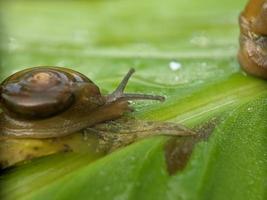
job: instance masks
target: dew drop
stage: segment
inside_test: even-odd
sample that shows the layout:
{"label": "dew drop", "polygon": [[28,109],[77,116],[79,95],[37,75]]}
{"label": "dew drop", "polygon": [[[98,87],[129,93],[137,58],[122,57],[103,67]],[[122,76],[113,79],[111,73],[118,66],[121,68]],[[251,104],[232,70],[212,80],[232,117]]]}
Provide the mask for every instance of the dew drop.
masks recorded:
{"label": "dew drop", "polygon": [[169,68],[173,71],[175,71],[181,68],[182,66],[182,64],[178,62],[174,61],[171,61],[169,64]]}

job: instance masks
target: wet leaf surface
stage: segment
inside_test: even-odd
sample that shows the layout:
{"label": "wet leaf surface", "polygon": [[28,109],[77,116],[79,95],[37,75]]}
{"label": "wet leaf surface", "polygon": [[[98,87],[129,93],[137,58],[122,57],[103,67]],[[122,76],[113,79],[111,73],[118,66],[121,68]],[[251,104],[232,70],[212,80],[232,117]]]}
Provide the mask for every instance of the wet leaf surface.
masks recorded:
{"label": "wet leaf surface", "polygon": [[[208,140],[180,139],[172,143],[169,155],[166,150],[171,138],[164,136],[151,137],[121,148],[100,159],[95,154],[68,152],[37,159],[3,171],[0,177],[1,189],[0,199],[48,199],[52,196],[56,199],[83,199],[87,197],[94,199],[250,199],[266,199],[267,156],[266,151],[267,82],[249,76],[240,70],[236,58],[238,46],[238,34],[237,17],[247,1],[179,0],[156,1],[146,0],[141,3],[126,1],[10,1],[1,4],[3,27],[0,31],[3,36],[1,46],[2,58],[0,66],[2,80],[10,74],[23,68],[42,65],[49,66],[66,66],[82,72],[95,82],[105,94],[112,92],[128,69],[132,67],[136,68],[136,73],[127,87],[127,92],[138,92],[164,95],[167,99],[166,103],[144,102],[132,102],[135,111],[129,116],[139,120],[180,123],[189,127],[204,127],[214,118],[220,118],[214,129],[209,126],[203,129],[211,131]],[[178,154],[172,153],[177,148]],[[186,149],[185,154],[180,149]],[[169,164],[170,159],[175,160]]]}

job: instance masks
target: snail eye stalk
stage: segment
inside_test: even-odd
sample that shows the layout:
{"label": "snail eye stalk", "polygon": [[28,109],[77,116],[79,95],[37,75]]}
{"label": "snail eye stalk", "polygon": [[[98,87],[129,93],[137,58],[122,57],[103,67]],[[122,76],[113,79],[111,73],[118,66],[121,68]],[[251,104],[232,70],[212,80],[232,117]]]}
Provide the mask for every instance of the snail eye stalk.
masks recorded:
{"label": "snail eye stalk", "polygon": [[157,95],[140,94],[134,93],[124,93],[124,89],[125,89],[130,78],[133,74],[135,71],[132,67],[125,76],[119,85],[114,92],[107,96],[107,103],[111,103],[120,100],[126,100],[124,101],[131,100],[155,100],[163,102],[165,99],[165,97]]}

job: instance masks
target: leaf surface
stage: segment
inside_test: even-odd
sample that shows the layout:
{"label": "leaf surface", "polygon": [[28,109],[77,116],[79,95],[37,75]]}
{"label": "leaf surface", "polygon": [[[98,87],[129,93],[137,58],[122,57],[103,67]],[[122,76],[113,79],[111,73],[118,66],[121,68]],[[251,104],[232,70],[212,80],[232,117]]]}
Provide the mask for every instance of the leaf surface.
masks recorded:
{"label": "leaf surface", "polygon": [[[48,66],[66,66],[82,72],[93,80],[101,89],[103,93],[111,93],[129,68],[134,67],[137,71],[127,87],[127,92],[139,92],[166,95],[167,101],[163,104],[152,102],[133,102],[134,111],[131,115],[140,120],[171,121],[204,131],[209,131],[209,138],[194,143],[188,138],[178,138],[172,151],[167,152],[168,146],[173,138],[165,137],[151,137],[120,149],[94,162],[85,154],[72,153],[55,155],[38,159],[3,172],[0,178],[1,188],[0,195],[1,199],[82,199],[238,199],[266,199],[267,183],[267,156],[266,152],[267,132],[266,118],[267,114],[267,82],[249,76],[240,70],[236,58],[238,47],[238,14],[243,8],[246,2],[242,0],[231,1],[195,0],[167,0],[163,2],[158,0],[130,1],[102,1],[15,1],[2,3],[1,13],[3,17],[3,22],[1,50],[3,54],[1,61],[1,79],[18,70],[28,67],[43,65]],[[167,162],[173,158],[184,161],[184,167],[171,166],[177,170],[170,174],[168,165],[176,162]]]}

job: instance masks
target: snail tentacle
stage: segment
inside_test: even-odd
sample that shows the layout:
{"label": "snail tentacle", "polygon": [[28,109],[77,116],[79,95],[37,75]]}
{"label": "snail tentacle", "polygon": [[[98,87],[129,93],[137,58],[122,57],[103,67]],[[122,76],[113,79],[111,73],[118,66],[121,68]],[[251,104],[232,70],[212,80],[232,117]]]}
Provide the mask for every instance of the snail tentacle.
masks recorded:
{"label": "snail tentacle", "polygon": [[121,94],[122,94],[127,85],[128,82],[131,77],[135,71],[134,67],[133,69],[132,67],[124,77],[123,79],[117,88],[112,94],[112,95]]}
{"label": "snail tentacle", "polygon": [[120,83],[118,87],[117,87],[115,91],[106,97],[108,103],[114,102],[120,100],[126,100],[124,101],[131,100],[157,100],[163,102],[165,99],[165,97],[158,95],[150,95],[134,93],[124,93],[124,91],[130,78],[133,74],[136,71],[132,68],[131,68]]}
{"label": "snail tentacle", "polygon": [[120,98],[120,100],[157,100],[162,102],[165,101],[165,97],[164,96],[154,95],[139,94],[135,93],[137,94],[133,93],[124,93]]}

